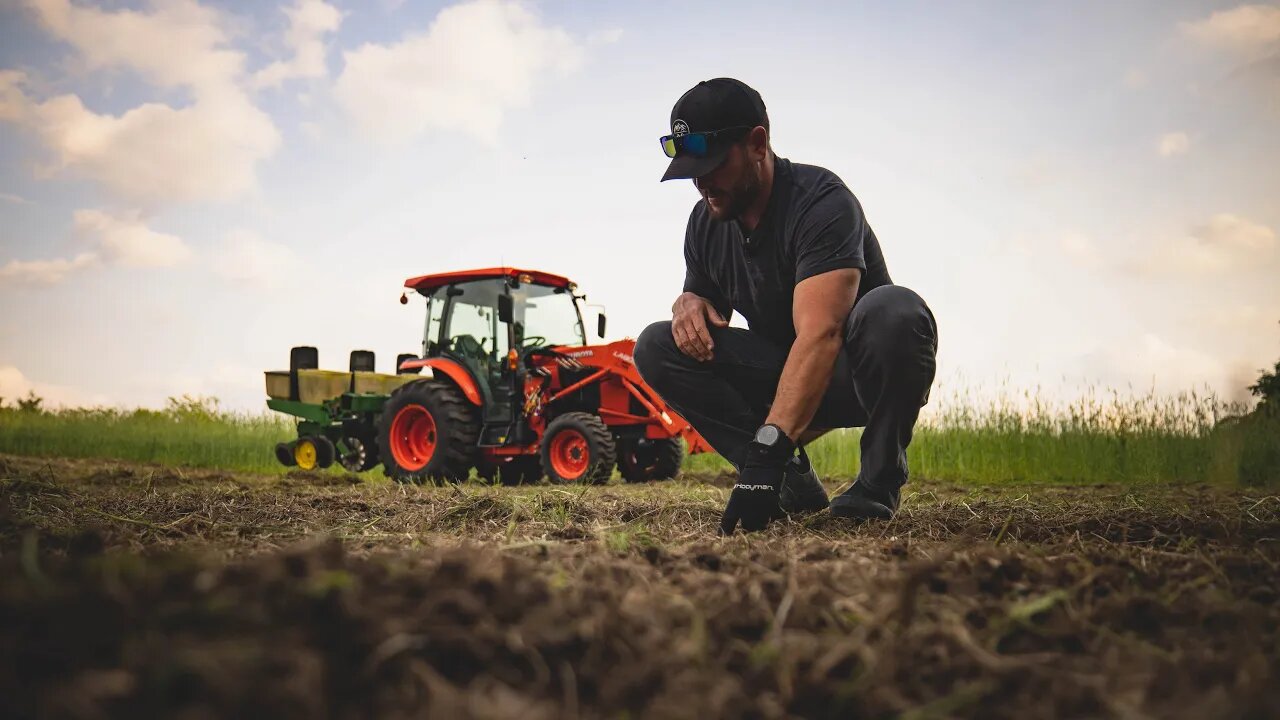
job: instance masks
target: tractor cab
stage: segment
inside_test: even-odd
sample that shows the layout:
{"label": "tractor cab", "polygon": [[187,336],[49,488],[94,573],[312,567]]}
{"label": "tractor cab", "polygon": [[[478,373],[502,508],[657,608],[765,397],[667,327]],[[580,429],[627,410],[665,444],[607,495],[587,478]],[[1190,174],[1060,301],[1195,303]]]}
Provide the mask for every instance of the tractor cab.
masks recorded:
{"label": "tractor cab", "polygon": [[[530,350],[560,346],[581,347],[586,345],[586,337],[576,287],[568,279],[547,273],[500,268],[456,273],[449,273],[411,278],[406,284],[428,300],[422,349],[422,364],[429,364],[432,358],[447,358],[462,366],[474,381],[482,423],[480,445],[507,445],[509,436],[521,434],[525,356]],[[604,336],[605,319],[603,313],[598,316],[597,334]]]}

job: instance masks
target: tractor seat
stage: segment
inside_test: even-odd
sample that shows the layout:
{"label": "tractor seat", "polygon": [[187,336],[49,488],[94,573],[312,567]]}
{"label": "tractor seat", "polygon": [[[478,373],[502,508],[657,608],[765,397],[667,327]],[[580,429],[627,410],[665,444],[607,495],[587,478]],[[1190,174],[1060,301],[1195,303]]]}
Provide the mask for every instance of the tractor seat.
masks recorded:
{"label": "tractor seat", "polygon": [[453,339],[453,351],[465,359],[473,362],[485,377],[489,374],[491,362],[489,357],[482,344],[470,335],[460,335]]}

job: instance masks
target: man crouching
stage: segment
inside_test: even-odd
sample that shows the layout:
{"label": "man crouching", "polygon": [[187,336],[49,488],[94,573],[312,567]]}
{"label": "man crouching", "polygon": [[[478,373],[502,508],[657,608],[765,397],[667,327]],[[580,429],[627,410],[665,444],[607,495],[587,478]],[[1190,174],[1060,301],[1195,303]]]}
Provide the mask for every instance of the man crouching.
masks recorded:
{"label": "man crouching", "polygon": [[[855,196],[832,171],[779,158],[771,148],[766,108],[758,93],[740,81],[721,78],[700,82],[680,98],[671,112],[671,134],[660,139],[671,162],[662,180],[690,178],[702,196],[689,217],[684,244],[686,279],[670,320],[649,325],[638,337],[634,360],[643,378],[740,472],[722,519],[720,532],[757,531],[785,513],[815,512],[828,507],[833,515],[854,519],[892,518],[908,475],[906,449],[934,379],[937,338],[935,317],[919,294],[892,283],[881,250]],[[854,484],[830,501],[801,448],[836,427],[862,427],[861,465]],[[734,310],[746,318],[749,330],[728,327]]]}

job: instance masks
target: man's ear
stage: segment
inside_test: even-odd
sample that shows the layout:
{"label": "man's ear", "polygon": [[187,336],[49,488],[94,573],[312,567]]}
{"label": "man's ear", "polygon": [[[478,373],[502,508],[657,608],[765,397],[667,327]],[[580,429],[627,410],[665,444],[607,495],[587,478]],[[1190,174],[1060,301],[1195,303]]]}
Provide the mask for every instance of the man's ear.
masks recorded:
{"label": "man's ear", "polygon": [[756,126],[750,132],[747,137],[747,141],[746,145],[748,150],[750,160],[757,161],[763,160],[767,154],[768,144],[768,131],[762,126]]}

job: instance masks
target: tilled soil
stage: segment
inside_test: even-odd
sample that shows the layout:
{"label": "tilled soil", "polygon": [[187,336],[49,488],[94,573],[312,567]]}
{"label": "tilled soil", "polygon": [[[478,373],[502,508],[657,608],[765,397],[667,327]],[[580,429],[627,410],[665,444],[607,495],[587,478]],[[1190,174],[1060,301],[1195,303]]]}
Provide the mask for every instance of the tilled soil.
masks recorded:
{"label": "tilled soil", "polygon": [[403,487],[331,472],[262,477],[151,466],[3,457],[0,468],[0,717],[447,717],[451,718],[740,717],[1111,717],[1280,718],[1280,498],[1263,492],[1199,487],[1066,487],[968,488],[914,481],[894,522],[854,525],[823,515],[777,524],[761,535],[718,539],[713,532],[727,493],[726,478],[690,478],[644,486],[493,488],[481,486]]}

